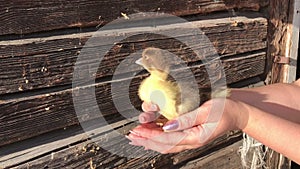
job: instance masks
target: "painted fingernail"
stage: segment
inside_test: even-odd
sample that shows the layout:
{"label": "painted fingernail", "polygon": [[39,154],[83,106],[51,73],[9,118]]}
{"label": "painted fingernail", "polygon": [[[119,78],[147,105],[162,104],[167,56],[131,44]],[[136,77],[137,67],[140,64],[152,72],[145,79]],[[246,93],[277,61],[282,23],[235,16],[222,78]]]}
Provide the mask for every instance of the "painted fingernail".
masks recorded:
{"label": "painted fingernail", "polygon": [[172,130],[176,130],[179,126],[179,124],[177,120],[173,120],[169,122],[168,122],[163,126],[163,130],[168,131]]}

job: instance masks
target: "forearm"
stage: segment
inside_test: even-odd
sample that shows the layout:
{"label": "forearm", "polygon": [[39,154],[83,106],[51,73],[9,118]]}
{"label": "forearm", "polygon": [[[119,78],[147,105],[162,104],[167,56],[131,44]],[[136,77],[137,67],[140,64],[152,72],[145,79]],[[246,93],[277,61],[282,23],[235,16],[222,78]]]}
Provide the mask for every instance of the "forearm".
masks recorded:
{"label": "forearm", "polygon": [[258,108],[264,111],[296,123],[300,123],[300,89],[299,85],[293,84],[286,84],[280,83],[282,84],[277,84],[260,87],[256,88],[248,89],[232,89],[230,99],[234,100],[241,101],[248,104]]}
{"label": "forearm", "polygon": [[249,135],[262,143],[267,146],[284,155],[298,163],[300,163],[300,141],[299,143],[300,135],[300,124],[295,123],[263,111],[254,107],[241,102],[232,101],[232,102],[229,101],[230,109],[225,111],[233,111],[238,118],[238,128],[242,130]]}

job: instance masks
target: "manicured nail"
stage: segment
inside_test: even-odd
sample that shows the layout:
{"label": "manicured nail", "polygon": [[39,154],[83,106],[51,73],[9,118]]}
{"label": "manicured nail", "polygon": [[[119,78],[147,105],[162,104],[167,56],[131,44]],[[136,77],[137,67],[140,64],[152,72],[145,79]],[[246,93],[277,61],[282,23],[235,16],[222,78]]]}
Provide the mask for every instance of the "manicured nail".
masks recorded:
{"label": "manicured nail", "polygon": [[163,126],[163,130],[168,131],[172,130],[176,130],[179,126],[179,124],[177,120],[173,120],[169,122],[168,122]]}

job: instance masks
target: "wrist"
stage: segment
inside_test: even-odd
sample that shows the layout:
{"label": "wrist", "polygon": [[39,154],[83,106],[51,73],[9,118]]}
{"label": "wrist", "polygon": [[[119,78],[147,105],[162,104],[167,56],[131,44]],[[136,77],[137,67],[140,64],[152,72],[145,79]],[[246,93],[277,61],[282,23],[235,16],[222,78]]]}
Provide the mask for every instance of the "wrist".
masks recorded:
{"label": "wrist", "polygon": [[231,117],[232,124],[232,128],[235,130],[243,130],[246,126],[248,122],[248,112],[247,105],[241,102],[235,100],[227,99],[226,100],[226,101],[224,113],[230,114],[229,115],[229,117]]}

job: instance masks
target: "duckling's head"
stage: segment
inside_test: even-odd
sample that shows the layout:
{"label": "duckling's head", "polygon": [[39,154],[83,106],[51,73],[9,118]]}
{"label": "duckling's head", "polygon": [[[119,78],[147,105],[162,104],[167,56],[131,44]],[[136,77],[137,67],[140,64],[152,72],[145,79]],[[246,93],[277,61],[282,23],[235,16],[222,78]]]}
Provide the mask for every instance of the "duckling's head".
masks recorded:
{"label": "duckling's head", "polygon": [[170,52],[158,48],[150,47],[144,50],[142,54],[142,58],[136,61],[136,63],[144,67],[147,71],[151,72],[155,71],[159,71],[167,73],[169,73],[169,66],[171,57]]}

